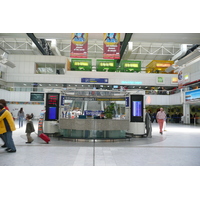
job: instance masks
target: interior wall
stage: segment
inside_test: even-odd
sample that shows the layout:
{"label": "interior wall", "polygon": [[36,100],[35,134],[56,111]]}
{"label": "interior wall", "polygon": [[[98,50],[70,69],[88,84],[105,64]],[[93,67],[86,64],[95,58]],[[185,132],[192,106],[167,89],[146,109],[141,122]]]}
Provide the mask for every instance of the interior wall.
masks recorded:
{"label": "interior wall", "polygon": [[[132,84],[150,86],[171,86],[176,87],[178,84],[171,83],[172,77],[177,77],[177,74],[157,74],[135,73],[109,72],[93,72],[89,71],[86,72],[66,71],[66,74],[62,75],[39,74],[35,74],[35,62],[48,63],[67,63],[67,58],[63,56],[42,56],[20,55],[12,55],[8,57],[11,62],[15,63],[16,67],[12,68],[8,67],[5,78],[5,82],[27,82],[50,83],[48,82],[55,83],[70,83],[81,84],[81,78],[109,78],[109,84],[115,84],[130,85]],[[157,83],[157,77],[161,76],[165,79],[164,83]]]}

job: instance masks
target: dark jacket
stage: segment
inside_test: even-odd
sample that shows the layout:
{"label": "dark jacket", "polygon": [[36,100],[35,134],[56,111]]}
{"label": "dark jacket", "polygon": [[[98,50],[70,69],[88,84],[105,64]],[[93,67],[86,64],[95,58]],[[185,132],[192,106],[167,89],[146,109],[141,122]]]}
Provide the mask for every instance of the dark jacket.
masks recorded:
{"label": "dark jacket", "polygon": [[33,127],[33,123],[30,119],[29,121],[27,121],[25,133],[30,133],[35,132],[34,125]]}

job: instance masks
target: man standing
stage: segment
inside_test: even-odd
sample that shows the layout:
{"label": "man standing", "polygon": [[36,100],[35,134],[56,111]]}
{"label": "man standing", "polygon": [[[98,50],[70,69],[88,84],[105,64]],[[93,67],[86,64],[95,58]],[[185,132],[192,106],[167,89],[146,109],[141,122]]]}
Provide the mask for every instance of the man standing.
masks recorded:
{"label": "man standing", "polygon": [[162,133],[163,125],[165,118],[166,120],[166,115],[163,109],[164,108],[160,108],[160,111],[157,112],[156,118],[159,125],[160,133],[161,135]]}
{"label": "man standing", "polygon": [[6,146],[7,147],[6,151],[10,153],[15,152],[16,152],[16,149],[13,140],[12,135],[12,131],[16,130],[14,121],[12,116],[10,112],[4,108],[4,106],[1,102],[0,105],[0,134],[4,134],[4,135]]}

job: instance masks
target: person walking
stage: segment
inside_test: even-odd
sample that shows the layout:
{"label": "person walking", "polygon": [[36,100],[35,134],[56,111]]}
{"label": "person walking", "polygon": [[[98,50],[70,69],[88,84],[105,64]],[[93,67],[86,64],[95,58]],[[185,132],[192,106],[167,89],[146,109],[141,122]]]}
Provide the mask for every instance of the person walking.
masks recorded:
{"label": "person walking", "polygon": [[157,112],[156,118],[159,125],[160,133],[161,134],[163,134],[163,132],[162,132],[164,120],[166,119],[166,115],[163,109],[164,108],[160,108],[160,111]]}
{"label": "person walking", "polygon": [[19,112],[18,113],[19,124],[19,128],[22,127],[23,127],[24,113],[23,108],[20,108]]}
{"label": "person walking", "polygon": [[[9,111],[9,107],[8,109],[5,99],[0,99],[0,103],[2,103],[5,109]],[[3,134],[0,134],[0,137],[4,143],[1,147],[3,148],[7,148],[6,147],[5,139]]]}
{"label": "person walking", "polygon": [[4,106],[1,102],[0,105],[0,134],[3,134],[5,139],[5,143],[7,148],[6,147],[6,151],[10,153],[15,152],[16,152],[16,148],[14,144],[14,142],[12,136],[12,131],[16,130],[14,121],[12,116],[10,112],[4,108]]}
{"label": "person walking", "polygon": [[27,121],[25,133],[28,133],[26,134],[27,138],[27,143],[26,141],[27,144],[32,142],[33,140],[32,136],[31,138],[31,133],[35,131],[33,123],[31,119],[32,119],[32,116],[28,114],[27,113],[26,119]]}

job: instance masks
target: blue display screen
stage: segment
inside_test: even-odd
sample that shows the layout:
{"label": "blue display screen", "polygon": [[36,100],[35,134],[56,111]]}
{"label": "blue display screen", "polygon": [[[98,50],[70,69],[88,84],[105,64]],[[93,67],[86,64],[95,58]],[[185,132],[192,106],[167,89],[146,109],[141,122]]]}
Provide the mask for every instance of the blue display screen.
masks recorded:
{"label": "blue display screen", "polygon": [[48,119],[55,120],[57,115],[57,107],[49,107],[49,112]]}
{"label": "blue display screen", "polygon": [[136,117],[134,116],[141,117],[142,115],[142,102],[140,101],[133,101],[132,104],[132,116],[133,116]]}

